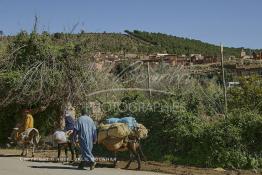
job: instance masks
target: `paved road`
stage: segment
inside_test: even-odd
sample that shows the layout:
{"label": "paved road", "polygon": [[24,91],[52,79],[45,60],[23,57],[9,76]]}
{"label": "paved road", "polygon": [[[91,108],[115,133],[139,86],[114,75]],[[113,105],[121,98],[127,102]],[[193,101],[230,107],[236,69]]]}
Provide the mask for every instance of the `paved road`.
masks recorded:
{"label": "paved road", "polygon": [[97,168],[93,171],[89,171],[89,169],[85,170],[77,170],[76,167],[60,164],[62,163],[57,163],[35,162],[23,161],[18,157],[0,157],[0,175],[73,175],[106,175],[156,175],[161,173],[146,172],[138,171],[131,171],[119,169],[109,168]]}

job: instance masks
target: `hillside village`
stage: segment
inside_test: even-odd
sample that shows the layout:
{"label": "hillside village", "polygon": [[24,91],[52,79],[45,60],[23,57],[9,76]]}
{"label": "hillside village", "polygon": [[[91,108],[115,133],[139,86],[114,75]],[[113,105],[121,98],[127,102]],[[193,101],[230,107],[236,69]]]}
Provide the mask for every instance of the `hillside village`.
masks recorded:
{"label": "hillside village", "polygon": [[[111,65],[118,64],[125,61],[140,61],[147,64],[148,63],[153,66],[161,65],[176,66],[182,66],[192,72],[192,74],[205,74],[215,72],[220,72],[221,59],[220,50],[218,46],[213,45],[196,40],[192,40],[163,34],[143,32],[139,31],[130,31],[126,30],[124,34],[120,33],[87,33],[83,31],[81,33],[77,34],[55,33],[51,35],[44,31],[42,35],[50,36],[55,47],[58,47],[68,41],[69,41],[76,45],[75,50],[79,52],[88,52],[88,57],[91,57],[95,63],[95,65],[98,70],[109,64]],[[250,75],[254,74],[258,75],[262,75],[262,50],[253,50],[241,48],[225,48],[225,68],[231,73],[238,75]],[[9,42],[13,40],[13,36],[4,36],[2,31],[0,39],[0,54],[7,47]]]}
{"label": "hillside village", "polygon": [[[140,61],[144,63],[148,63],[152,66],[162,65],[177,66],[183,66],[186,68],[193,70],[193,74],[197,72],[208,73],[216,71],[220,71],[221,60],[221,56],[207,56],[200,54],[181,55],[162,53],[158,53],[147,55],[142,54],[130,53],[117,54],[111,53],[98,52],[93,55],[93,59],[95,60],[97,69],[102,69],[107,63],[116,64],[125,61]],[[250,75],[254,74],[262,76],[262,52],[257,53],[253,51],[252,55],[247,55],[243,48],[240,54],[239,52],[239,57],[232,56],[226,59],[225,63],[225,67],[231,72],[237,75]]]}

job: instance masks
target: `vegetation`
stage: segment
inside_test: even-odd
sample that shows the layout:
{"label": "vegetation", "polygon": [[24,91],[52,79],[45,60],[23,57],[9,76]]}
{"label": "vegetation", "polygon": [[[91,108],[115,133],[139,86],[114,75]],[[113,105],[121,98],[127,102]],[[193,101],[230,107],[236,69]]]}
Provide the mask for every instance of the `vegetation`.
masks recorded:
{"label": "vegetation", "polygon": [[[220,48],[219,46],[214,45],[207,43],[205,43],[199,40],[184,38],[174,36],[160,33],[151,33],[142,31],[134,30],[133,32],[129,31],[125,31],[130,35],[133,36],[149,43],[154,45],[154,47],[149,49],[152,49],[158,52],[165,53],[182,55],[180,54],[187,54],[187,55],[192,53],[195,54],[200,54],[208,56],[218,56]],[[225,47],[224,49],[226,57],[227,56],[232,56],[239,57],[241,52],[242,48],[233,48]]]}
{"label": "vegetation", "polygon": [[[153,33],[142,31],[135,30],[131,31],[125,30],[127,34],[117,33],[85,33],[83,30],[81,33],[77,34],[60,33],[48,34],[48,32],[43,32],[42,35],[47,35],[51,41],[50,42],[54,44],[58,47],[62,47],[68,42],[72,43],[78,46],[78,48],[86,51],[90,53],[102,52],[121,53],[152,54],[156,53],[183,54],[187,55],[192,53],[205,55],[208,56],[218,56],[220,48],[218,46],[197,40],[179,37],[160,33]],[[232,56],[239,57],[241,52],[242,48],[233,48],[225,47],[224,49],[226,57]],[[15,39],[15,37],[9,37],[8,42],[3,36],[2,42],[5,41],[5,44]],[[0,46],[0,54],[1,52],[1,44]]]}
{"label": "vegetation", "polygon": [[[229,112],[227,116],[223,115],[223,92],[218,78],[202,78],[196,79],[190,76],[188,70],[178,67],[171,67],[163,65],[148,68],[139,62],[134,63],[129,61],[120,63],[116,65],[105,65],[101,70],[97,70],[91,56],[92,51],[129,52],[146,52],[150,53],[157,52],[182,53],[189,48],[196,52],[212,54],[219,52],[217,47],[196,41],[173,37],[166,35],[134,31],[129,33],[144,40],[143,44],[137,40],[121,34],[89,34],[81,33],[76,35],[59,33],[50,35],[46,31],[42,34],[21,32],[16,36],[8,40],[7,45],[0,43],[0,143],[4,144],[12,128],[20,118],[22,109],[26,107],[34,109],[43,106],[47,107],[45,111],[35,114],[35,125],[43,136],[52,133],[59,125],[61,113],[66,102],[70,101],[78,109],[89,102],[99,102],[103,113],[103,117],[114,116],[119,117],[133,115],[150,130],[150,137],[143,142],[144,151],[150,160],[167,161],[178,164],[196,165],[207,167],[248,168],[262,168],[261,146],[262,136],[262,104],[261,77],[233,77],[240,80],[240,85],[228,90]],[[148,80],[150,82],[151,94],[148,90]],[[228,54],[234,54],[234,49],[229,50]]]}
{"label": "vegetation", "polygon": [[[143,95],[137,93],[126,96],[122,99],[121,106],[127,106],[135,104],[147,106],[146,110],[140,111],[131,111],[126,108],[121,108],[121,112],[112,111],[107,114],[121,117],[129,115],[136,116],[137,120],[147,126],[150,130],[150,137],[143,142],[143,149],[149,160],[165,161],[176,164],[191,165],[209,167],[240,168],[262,168],[261,151],[262,115],[254,110],[245,110],[240,108],[234,109],[230,108],[230,112],[226,118],[220,115],[205,116],[204,114],[209,112],[207,108],[202,109],[202,116],[193,108],[187,108],[188,103],[181,99],[175,97],[155,98],[149,100]],[[197,105],[198,109],[203,107],[202,100],[195,96],[199,101]],[[155,104],[158,104],[156,108]]]}

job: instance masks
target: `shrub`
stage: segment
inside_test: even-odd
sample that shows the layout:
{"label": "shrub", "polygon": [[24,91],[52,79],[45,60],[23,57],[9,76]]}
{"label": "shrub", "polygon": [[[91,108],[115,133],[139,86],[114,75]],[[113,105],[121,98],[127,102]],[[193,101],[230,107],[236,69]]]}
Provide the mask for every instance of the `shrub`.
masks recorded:
{"label": "shrub", "polygon": [[[150,131],[149,134],[149,138],[143,141],[143,149],[149,160],[157,160],[179,164],[193,165],[211,167],[238,168],[257,168],[262,167],[261,161],[262,121],[262,116],[256,113],[248,111],[234,111],[230,113],[226,119],[219,118],[218,120],[208,121],[201,119],[203,118],[186,111],[186,104],[177,101],[177,99],[173,97],[168,97],[148,100],[145,96],[137,95],[138,96],[133,95],[124,97],[122,101],[124,103],[139,103],[143,102],[147,106],[153,106],[155,102],[159,103],[158,108],[146,108],[146,111],[132,113],[131,115],[135,116],[139,122],[143,123]],[[133,111],[127,111],[126,113],[122,111],[122,113],[118,113],[118,116],[123,117]]]}

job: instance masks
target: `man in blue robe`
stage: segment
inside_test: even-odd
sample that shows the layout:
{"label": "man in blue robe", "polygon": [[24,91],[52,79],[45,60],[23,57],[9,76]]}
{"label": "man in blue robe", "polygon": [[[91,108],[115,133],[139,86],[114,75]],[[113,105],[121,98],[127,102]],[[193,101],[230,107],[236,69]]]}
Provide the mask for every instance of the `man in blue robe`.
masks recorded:
{"label": "man in blue robe", "polygon": [[78,135],[79,142],[80,146],[80,150],[82,155],[82,160],[78,168],[83,170],[84,166],[88,165],[90,166],[90,170],[93,170],[95,167],[95,159],[92,153],[93,145],[96,141],[97,136],[95,123],[87,113],[87,109],[86,108],[82,110],[82,114],[78,119],[75,125],[74,131],[75,135]]}

